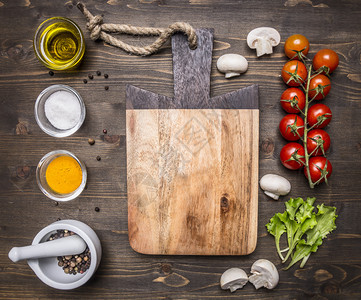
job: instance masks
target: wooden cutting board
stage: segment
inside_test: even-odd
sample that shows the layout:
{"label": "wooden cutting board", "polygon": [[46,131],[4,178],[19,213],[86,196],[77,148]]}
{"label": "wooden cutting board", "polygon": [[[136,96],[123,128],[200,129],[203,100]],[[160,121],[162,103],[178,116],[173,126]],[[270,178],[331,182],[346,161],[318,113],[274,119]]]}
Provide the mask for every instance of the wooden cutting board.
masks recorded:
{"label": "wooden cutting board", "polygon": [[210,77],[213,42],[213,31],[209,29],[197,29],[198,45],[197,50],[190,50],[185,36],[181,34],[173,35],[172,42],[174,85],[174,97],[170,98],[128,85],[126,94],[127,174],[128,204],[128,228],[130,244],[135,251],[146,254],[199,255],[247,255],[255,249],[257,237],[258,195],[258,163],[259,129],[258,87],[255,85],[223,95],[210,98]]}

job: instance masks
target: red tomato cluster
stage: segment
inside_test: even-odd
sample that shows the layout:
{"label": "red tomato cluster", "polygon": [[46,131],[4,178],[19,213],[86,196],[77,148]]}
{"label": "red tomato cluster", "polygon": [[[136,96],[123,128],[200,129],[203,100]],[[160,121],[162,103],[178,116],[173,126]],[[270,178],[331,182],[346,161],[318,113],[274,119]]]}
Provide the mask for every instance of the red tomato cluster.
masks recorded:
{"label": "red tomato cluster", "polygon": [[[330,137],[327,132],[322,129],[329,124],[332,118],[332,113],[329,107],[324,104],[318,103],[309,106],[311,102],[322,100],[327,96],[331,89],[331,83],[328,75],[337,68],[339,61],[338,55],[332,50],[328,49],[323,49],[315,54],[312,65],[314,71],[308,70],[304,62],[309,49],[309,42],[305,36],[297,34],[291,36],[286,40],[284,48],[286,56],[291,59],[282,67],[282,79],[289,87],[282,93],[280,101],[281,106],[288,114],[283,117],[279,125],[280,132],[284,139],[291,142],[283,147],[280,153],[280,158],[283,165],[287,168],[293,170],[297,170],[303,167],[306,178],[310,176],[313,184],[322,182],[332,174],[332,166],[330,162],[326,157],[326,153],[330,146],[331,142]],[[305,168],[307,157],[308,161],[309,171]],[[297,143],[300,139],[303,143]],[[308,71],[313,72],[308,75]],[[305,135],[305,127],[307,131]]]}

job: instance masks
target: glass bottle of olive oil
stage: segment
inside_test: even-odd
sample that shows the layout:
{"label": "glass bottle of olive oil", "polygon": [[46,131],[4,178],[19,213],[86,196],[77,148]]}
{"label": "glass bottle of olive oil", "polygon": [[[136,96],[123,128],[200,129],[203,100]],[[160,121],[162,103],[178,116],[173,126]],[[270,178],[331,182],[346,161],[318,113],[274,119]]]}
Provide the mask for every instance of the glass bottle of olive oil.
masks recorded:
{"label": "glass bottle of olive oil", "polygon": [[[36,42],[37,35],[35,36],[34,47],[39,46],[35,50],[38,55],[38,57],[48,68],[57,70],[74,68],[80,62],[85,52],[84,39],[79,28],[75,23],[68,19],[59,17],[51,18],[40,25],[38,30],[43,27],[38,38],[38,46]],[[44,24],[49,21],[51,21],[47,24]]]}

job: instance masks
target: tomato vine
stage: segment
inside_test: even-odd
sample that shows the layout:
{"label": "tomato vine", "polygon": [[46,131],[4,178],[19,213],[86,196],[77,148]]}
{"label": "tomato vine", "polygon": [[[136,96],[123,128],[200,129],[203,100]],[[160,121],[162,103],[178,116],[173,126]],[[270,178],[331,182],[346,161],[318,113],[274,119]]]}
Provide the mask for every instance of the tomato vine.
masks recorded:
{"label": "tomato vine", "polygon": [[[286,115],[280,122],[280,130],[281,134],[286,140],[295,142],[300,139],[302,143],[298,148],[294,143],[290,143],[284,146],[280,154],[281,161],[284,166],[293,170],[298,169],[303,166],[305,177],[307,178],[310,188],[314,188],[318,184],[327,180],[332,172],[332,167],[331,162],[327,159],[326,152],[330,145],[330,137],[325,131],[318,128],[323,128],[331,121],[332,115],[331,110],[325,104],[317,104],[311,105],[315,101],[319,101],[325,98],[330,91],[331,87],[330,74],[337,68],[339,61],[338,56],[333,50],[327,49],[320,50],[315,56],[312,64],[308,66],[308,59],[306,56],[309,47],[309,43],[307,39],[299,34],[296,39],[292,36],[288,38],[285,44],[285,53],[290,59],[284,66],[282,70],[282,75],[283,81],[294,89],[301,88],[304,94],[304,100],[302,95],[296,95],[287,90],[281,95],[281,105],[286,111],[293,114]],[[300,117],[294,113],[302,113]],[[292,57],[290,53],[297,53]],[[302,52],[305,48],[307,51]],[[302,116],[302,123],[300,120]]]}

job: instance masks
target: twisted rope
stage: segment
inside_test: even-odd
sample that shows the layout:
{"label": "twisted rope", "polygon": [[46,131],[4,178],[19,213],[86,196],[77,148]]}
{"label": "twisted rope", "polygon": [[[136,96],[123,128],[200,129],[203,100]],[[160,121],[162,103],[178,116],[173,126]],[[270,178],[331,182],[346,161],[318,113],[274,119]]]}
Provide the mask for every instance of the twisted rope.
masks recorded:
{"label": "twisted rope", "polygon": [[[114,46],[122,49],[127,52],[137,55],[145,56],[150,55],[158,51],[169,38],[172,35],[176,32],[182,32],[187,35],[190,48],[194,50],[197,46],[197,38],[194,28],[187,23],[181,22],[172,23],[168,28],[161,28],[139,27],[129,25],[117,24],[103,24],[103,18],[99,15],[93,16],[87,9],[83,3],[80,2],[76,5],[86,18],[87,20],[87,28],[90,32],[90,36],[93,41],[100,39]],[[156,41],[149,45],[142,47],[132,46],[112,36],[107,33],[119,33],[137,35],[150,35],[159,36]]]}

